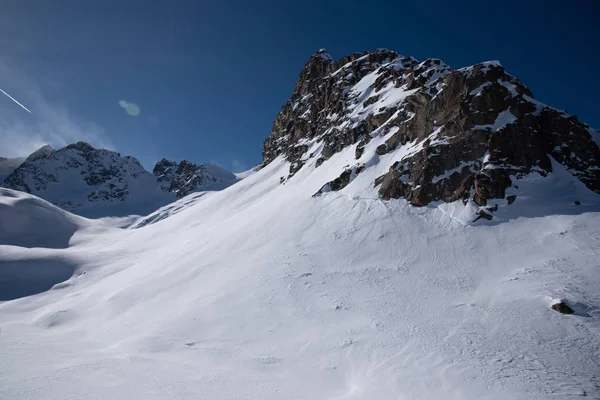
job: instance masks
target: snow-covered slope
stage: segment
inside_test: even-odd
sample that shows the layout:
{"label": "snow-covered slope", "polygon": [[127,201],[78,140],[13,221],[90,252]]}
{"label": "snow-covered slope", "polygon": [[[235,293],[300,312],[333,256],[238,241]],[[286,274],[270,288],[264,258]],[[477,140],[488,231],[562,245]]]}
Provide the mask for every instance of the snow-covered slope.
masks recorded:
{"label": "snow-covered slope", "polygon": [[8,176],[25,161],[25,157],[9,158],[0,157],[0,186],[7,176]]}
{"label": "snow-covered slope", "polygon": [[219,190],[236,182],[238,178],[232,173],[212,164],[201,164],[197,166],[186,161],[179,163],[163,160],[158,163],[154,169],[154,175],[145,170],[137,159],[104,149],[96,149],[84,142],[79,142],[58,150],[46,145],[24,159],[0,160],[0,179],[4,170],[8,172],[2,186],[34,194],[66,210],[88,217],[119,217],[131,215],[145,215],[195,191]]}
{"label": "snow-covered slope", "polygon": [[[381,201],[370,183],[380,171],[369,167],[342,190],[311,198],[324,181],[332,179],[355,151],[347,149],[330,157],[331,170],[308,165],[281,186],[279,178],[291,165],[279,158],[235,185],[203,197],[168,218],[134,229],[117,229],[98,222],[75,217],[23,193],[2,191],[3,210],[32,208],[69,222],[69,229],[56,226],[62,244],[0,242],[0,282],[13,282],[16,275],[22,292],[5,294],[0,305],[0,398],[13,399],[325,399],[567,399],[600,397],[600,380],[597,361],[600,354],[600,206],[599,197],[557,163],[546,179],[535,173],[520,181],[518,199],[511,205],[501,201],[495,219],[472,223],[477,208],[470,203],[432,204],[417,209],[404,200]],[[565,316],[549,309],[553,300],[565,298],[577,313]],[[51,290],[28,297],[20,297],[43,289],[58,282]],[[36,280],[40,271],[46,278],[41,286]],[[26,228],[36,232],[37,221]]]}

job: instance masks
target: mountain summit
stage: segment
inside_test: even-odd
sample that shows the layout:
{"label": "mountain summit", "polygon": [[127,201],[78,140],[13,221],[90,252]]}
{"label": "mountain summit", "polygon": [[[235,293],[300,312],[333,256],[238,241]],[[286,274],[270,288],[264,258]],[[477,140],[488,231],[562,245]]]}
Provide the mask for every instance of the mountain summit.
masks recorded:
{"label": "mountain summit", "polygon": [[325,183],[320,192],[342,189],[366,168],[385,164],[385,171],[372,182],[382,199],[405,197],[412,205],[421,206],[437,200],[448,202],[471,199],[480,206],[486,206],[491,199],[504,199],[509,188],[517,190],[519,178],[533,172],[545,175],[552,172],[552,159],[562,165],[591,190],[600,193],[600,150],[594,136],[599,134],[572,115],[540,103],[522,82],[507,73],[497,60],[454,70],[439,59],[428,59],[422,62],[386,49],[351,54],[336,61],[322,48],[311,57],[302,70],[292,95],[275,118],[271,134],[264,143],[263,166],[281,155],[291,163],[288,176],[281,180],[289,179],[302,168],[327,168],[328,160],[336,153],[348,154],[346,165],[338,171],[334,180]]}
{"label": "mountain summit", "polygon": [[153,175],[157,177],[162,189],[166,191],[176,193],[177,198],[184,197],[200,188],[204,190],[217,190],[222,189],[236,182],[237,178],[233,173],[222,168],[215,164],[208,164],[202,163],[198,165],[185,160],[179,163],[167,160],[164,158],[156,164],[153,170]]}

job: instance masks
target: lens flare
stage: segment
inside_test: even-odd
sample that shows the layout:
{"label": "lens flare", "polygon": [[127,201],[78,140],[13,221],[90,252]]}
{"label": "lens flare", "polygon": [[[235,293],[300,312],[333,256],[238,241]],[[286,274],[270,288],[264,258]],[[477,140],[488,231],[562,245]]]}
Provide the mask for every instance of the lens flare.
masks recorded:
{"label": "lens flare", "polygon": [[124,100],[120,100],[119,102],[119,106],[124,109],[125,109],[126,113],[131,116],[137,116],[139,115],[141,111],[139,106],[133,103],[130,103]]}
{"label": "lens flare", "polygon": [[137,105],[132,103],[128,103],[125,109],[127,113],[131,116],[135,116],[139,115],[141,110],[140,109]]}

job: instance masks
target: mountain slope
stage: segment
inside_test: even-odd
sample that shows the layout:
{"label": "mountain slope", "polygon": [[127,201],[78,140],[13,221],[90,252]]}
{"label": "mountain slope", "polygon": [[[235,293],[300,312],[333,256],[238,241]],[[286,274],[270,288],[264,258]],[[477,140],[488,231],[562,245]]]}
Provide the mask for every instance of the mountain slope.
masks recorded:
{"label": "mountain slope", "polygon": [[[139,398],[217,398],[310,399],[315,398],[530,399],[598,397],[600,387],[594,359],[600,353],[599,274],[596,261],[600,256],[600,207],[597,196],[558,165],[546,178],[534,174],[521,182],[523,195],[514,205],[499,208],[496,219],[470,224],[475,211],[459,202],[415,209],[403,200],[387,202],[357,184],[312,200],[310,196],[328,176],[326,169],[304,168],[283,186],[278,178],[290,165],[279,158],[259,172],[159,222],[132,230],[119,230],[95,222],[88,226],[79,224],[66,249],[25,249],[0,245],[3,268],[23,268],[48,259],[48,265],[74,265],[73,277],[46,293],[1,304],[2,345],[11,350],[0,359],[0,397],[16,399]],[[578,313],[564,316],[550,309],[553,299],[566,298]],[[329,159],[336,165],[344,164],[343,152]],[[546,192],[558,188],[561,195],[548,198]],[[376,177],[375,171],[365,171],[364,180]]]}

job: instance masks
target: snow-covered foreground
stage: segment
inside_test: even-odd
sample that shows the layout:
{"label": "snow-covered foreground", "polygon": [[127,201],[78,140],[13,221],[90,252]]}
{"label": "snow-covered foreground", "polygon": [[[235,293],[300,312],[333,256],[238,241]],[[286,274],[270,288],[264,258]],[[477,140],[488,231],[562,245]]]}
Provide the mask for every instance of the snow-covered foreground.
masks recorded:
{"label": "snow-covered foreground", "polygon": [[[290,165],[278,161],[221,192],[199,196],[182,207],[136,229],[120,229],[104,220],[88,220],[68,214],[34,197],[3,189],[0,207],[0,399],[528,399],[600,398],[600,203],[597,195],[559,169],[546,179],[532,177],[519,183],[515,204],[508,206],[503,199],[494,220],[472,223],[474,209],[457,204],[413,208],[403,200],[386,202],[378,200],[370,184],[380,172],[377,165],[370,167],[343,190],[310,198],[340,168],[304,168],[282,186],[278,183]],[[577,314],[563,315],[549,309],[553,299],[567,299]],[[344,153],[328,162],[345,164]]]}

